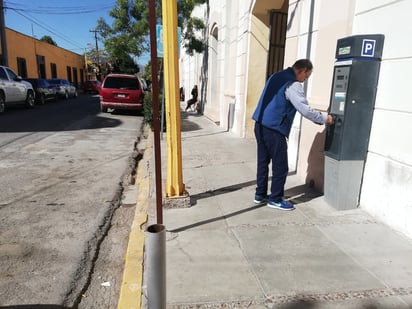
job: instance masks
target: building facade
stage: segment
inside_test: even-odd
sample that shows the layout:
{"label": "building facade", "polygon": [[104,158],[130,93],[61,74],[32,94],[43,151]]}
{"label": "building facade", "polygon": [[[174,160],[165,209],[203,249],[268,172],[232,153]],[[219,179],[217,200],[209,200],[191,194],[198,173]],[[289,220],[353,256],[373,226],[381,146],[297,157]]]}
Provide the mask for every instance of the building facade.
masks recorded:
{"label": "building facade", "polygon": [[[268,1],[264,0],[224,1],[210,0],[208,5],[197,8],[193,13],[207,22],[207,31],[200,33],[208,42],[207,52],[190,57],[181,52],[180,65],[180,83],[188,94],[195,83],[200,87],[201,112],[217,124],[242,138],[253,138],[253,121],[251,117],[266,80],[272,73],[292,65],[298,58],[310,58],[314,65],[313,74],[304,86],[311,107],[326,112],[329,106],[335,60],[336,40],[352,35],[383,34],[385,39],[367,155],[359,197],[359,206],[375,217],[412,238],[412,225],[409,219],[412,215],[412,181],[412,147],[407,138],[408,132],[412,131],[412,106],[408,92],[408,72],[412,65],[412,43],[409,39],[408,15],[412,7],[411,0],[280,0]],[[322,192],[324,188],[324,155],[325,127],[316,125],[297,115],[289,140],[289,166],[301,180]]]}
{"label": "building facade", "polygon": [[85,60],[83,56],[67,50],[44,42],[10,29],[6,28],[6,34],[8,57],[8,66],[18,74],[24,78],[61,78],[66,79],[77,86],[81,85],[85,79]]}

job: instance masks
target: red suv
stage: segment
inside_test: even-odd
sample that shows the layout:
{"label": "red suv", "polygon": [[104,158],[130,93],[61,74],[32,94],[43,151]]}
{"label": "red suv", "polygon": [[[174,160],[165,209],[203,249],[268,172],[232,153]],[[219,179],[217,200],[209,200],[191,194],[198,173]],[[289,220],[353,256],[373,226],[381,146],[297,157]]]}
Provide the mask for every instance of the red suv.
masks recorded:
{"label": "red suv", "polygon": [[101,82],[97,80],[87,80],[83,85],[83,92],[86,93],[99,93],[101,84]]}
{"label": "red suv", "polygon": [[102,82],[100,89],[100,103],[102,112],[107,112],[109,108],[112,109],[124,109],[143,110],[144,89],[141,80],[136,75],[122,74],[108,74]]}

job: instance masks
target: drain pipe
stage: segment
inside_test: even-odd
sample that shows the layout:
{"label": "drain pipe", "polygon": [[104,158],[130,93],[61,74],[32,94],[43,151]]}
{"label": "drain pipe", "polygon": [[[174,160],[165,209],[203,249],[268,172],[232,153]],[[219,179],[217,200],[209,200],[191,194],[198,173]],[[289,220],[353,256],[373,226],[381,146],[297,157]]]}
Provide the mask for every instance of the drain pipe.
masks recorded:
{"label": "drain pipe", "polygon": [[233,128],[234,122],[235,113],[236,99],[234,98],[233,102],[229,103],[228,110],[228,126],[227,130],[228,132]]}
{"label": "drain pipe", "polygon": [[146,243],[147,249],[147,286],[148,308],[151,309],[166,309],[166,252],[165,248],[166,230],[164,225],[159,224],[155,224],[147,227]]}

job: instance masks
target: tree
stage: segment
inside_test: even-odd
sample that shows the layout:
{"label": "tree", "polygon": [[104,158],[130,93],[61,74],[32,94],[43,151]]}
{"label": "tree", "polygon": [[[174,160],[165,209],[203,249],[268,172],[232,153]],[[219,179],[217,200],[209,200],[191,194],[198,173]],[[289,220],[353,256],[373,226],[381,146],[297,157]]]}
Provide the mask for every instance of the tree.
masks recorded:
{"label": "tree", "polygon": [[87,72],[96,74],[97,78],[100,80],[101,77],[106,75],[111,72],[111,65],[110,60],[107,54],[104,50],[100,50],[98,51],[93,47],[89,43],[89,48],[84,54],[86,61]]}
{"label": "tree", "polygon": [[147,81],[151,81],[152,77],[151,66],[151,59],[145,66],[143,71],[142,73],[142,77]]}
{"label": "tree", "polygon": [[119,73],[134,74],[139,72],[139,68],[130,55],[125,55],[124,57],[116,59],[112,64],[111,71],[113,73]]}
{"label": "tree", "polygon": [[[115,20],[110,27],[102,17],[98,21],[97,29],[99,34],[102,38],[106,50],[112,59],[125,59],[128,55],[141,56],[144,52],[148,52],[150,47],[149,32],[149,4],[147,0],[117,0],[115,7],[108,13]],[[191,55],[195,52],[201,52],[205,49],[205,44],[202,39],[196,36],[197,30],[201,30],[205,28],[203,21],[198,18],[192,18],[191,14],[195,6],[201,4],[205,3],[209,0],[178,0],[178,24],[183,30],[182,37],[184,44],[187,53]],[[161,16],[161,0],[156,0],[156,6],[157,16]]]}
{"label": "tree", "polygon": [[202,38],[198,38],[197,33],[201,32],[206,26],[205,25],[202,19],[195,17],[191,16],[193,9],[198,5],[203,4],[208,2],[208,0],[183,0],[178,2],[178,12],[179,10],[178,19],[179,25],[184,30],[182,36],[183,41],[185,49],[187,54],[191,55],[195,52],[202,53],[205,49],[205,43]]}
{"label": "tree", "polygon": [[50,36],[46,35],[44,36],[39,40],[55,46],[59,46],[57,44]]}
{"label": "tree", "polygon": [[103,38],[103,42],[106,50],[112,59],[119,59],[126,58],[130,55],[134,55],[138,57],[143,53],[148,50],[147,42],[148,24],[148,1],[138,0],[117,0],[115,7],[111,10],[109,14],[114,20],[112,26],[108,25],[104,19],[99,18],[97,28],[99,35]]}

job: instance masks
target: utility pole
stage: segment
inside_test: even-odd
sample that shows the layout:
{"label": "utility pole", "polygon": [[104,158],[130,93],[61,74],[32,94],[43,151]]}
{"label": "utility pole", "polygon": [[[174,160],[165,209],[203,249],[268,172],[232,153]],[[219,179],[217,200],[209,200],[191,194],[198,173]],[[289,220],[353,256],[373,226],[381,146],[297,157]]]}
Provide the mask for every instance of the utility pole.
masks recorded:
{"label": "utility pole", "polygon": [[97,34],[99,31],[95,29],[93,30],[89,30],[89,32],[93,32],[94,33],[95,41],[96,50],[97,60],[97,64],[100,65],[100,60],[98,46],[98,41]]}
{"label": "utility pole", "polygon": [[4,5],[3,0],[0,0],[0,29],[1,49],[1,56],[2,54],[1,60],[1,64],[5,66],[8,66],[8,53],[7,48],[6,31],[4,13]]}
{"label": "utility pole", "polygon": [[95,29],[93,30],[89,30],[89,32],[94,32],[95,42],[96,50],[97,62],[98,72],[96,78],[101,81],[102,81],[101,74],[100,59],[98,47],[98,41],[97,34],[99,31]]}

